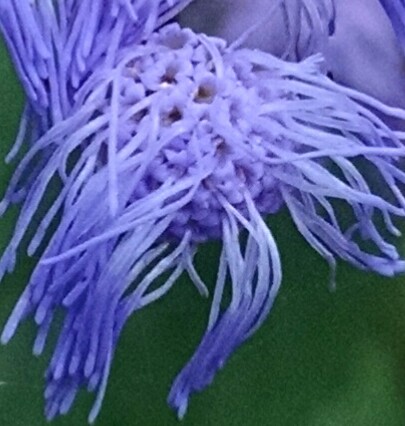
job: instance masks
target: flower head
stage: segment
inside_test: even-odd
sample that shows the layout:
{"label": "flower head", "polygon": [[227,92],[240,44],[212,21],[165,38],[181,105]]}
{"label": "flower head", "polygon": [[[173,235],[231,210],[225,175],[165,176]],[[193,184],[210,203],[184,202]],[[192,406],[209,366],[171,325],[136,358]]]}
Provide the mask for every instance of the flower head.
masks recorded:
{"label": "flower head", "polygon": [[[405,271],[405,263],[388,239],[399,234],[392,219],[405,216],[404,174],[398,163],[405,155],[401,134],[388,128],[369,108],[403,119],[405,112],[384,105],[371,98],[331,82],[320,70],[322,56],[314,55],[298,63],[290,63],[259,51],[230,47],[220,38],[210,38],[172,24],[150,34],[144,42],[120,46],[111,65],[94,69],[75,92],[70,113],[46,129],[24,157],[5,197],[12,200],[25,170],[41,152],[46,158],[46,166],[40,170],[26,198],[16,231],[0,263],[0,275],[13,266],[15,252],[52,176],[61,176],[63,187],[41,222],[27,249],[31,255],[37,250],[58,211],[62,217],[2,333],[2,343],[10,341],[22,319],[32,314],[39,328],[33,352],[41,354],[56,310],[61,307],[65,313],[63,327],[47,372],[46,411],[48,419],[67,412],[81,386],[98,393],[88,420],[93,421],[101,408],[116,344],[129,316],[165,295],[184,271],[203,296],[209,295],[192,262],[199,244],[208,240],[221,240],[222,250],[207,329],[194,355],[175,380],[168,401],[181,417],[185,414],[190,394],[204,389],[238,346],[251,336],[264,321],[272,307],[281,282],[281,266],[277,246],[263,218],[287,206],[296,225],[309,244],[327,260],[333,273],[338,256],[359,267],[387,275]],[[231,287],[231,301],[225,306],[225,286]],[[340,212],[342,208],[348,211],[344,218]]]}

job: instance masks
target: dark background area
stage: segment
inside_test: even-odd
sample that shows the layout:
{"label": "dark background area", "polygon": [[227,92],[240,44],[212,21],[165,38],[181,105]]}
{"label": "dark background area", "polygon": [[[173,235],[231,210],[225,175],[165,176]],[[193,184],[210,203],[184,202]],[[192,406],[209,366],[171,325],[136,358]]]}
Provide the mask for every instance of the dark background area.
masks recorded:
{"label": "dark background area", "polygon": [[[365,426],[373,425],[404,426],[405,419],[405,278],[387,279],[340,264],[337,277],[337,292],[328,291],[328,268],[321,258],[308,247],[296,230],[286,214],[283,212],[269,221],[278,242],[283,262],[284,282],[273,311],[264,325],[243,347],[238,350],[206,391],[192,398],[183,426],[215,425],[338,426],[348,425]],[[103,409],[97,421],[97,426],[174,425],[180,424],[165,403],[172,379],[191,355],[204,330],[210,302],[200,298],[188,279],[184,276],[165,298],[132,317],[123,334],[115,357]],[[35,328],[31,321],[26,321],[9,345],[0,348],[0,426],[44,426],[48,424],[43,415],[43,376],[52,348],[49,344],[45,355],[38,359],[31,354]],[[2,160],[13,141],[23,103],[23,97],[4,48],[0,46],[0,156]],[[27,281],[34,261],[22,255],[15,273],[6,277],[0,287],[0,327],[4,324]],[[82,391],[69,415],[52,422],[55,426],[84,425],[94,396]],[[197,267],[208,284],[214,282],[219,248],[215,243],[201,247]],[[0,249],[4,248],[14,228],[15,210],[0,220]],[[16,164],[6,166],[1,159],[0,176],[1,195]]]}

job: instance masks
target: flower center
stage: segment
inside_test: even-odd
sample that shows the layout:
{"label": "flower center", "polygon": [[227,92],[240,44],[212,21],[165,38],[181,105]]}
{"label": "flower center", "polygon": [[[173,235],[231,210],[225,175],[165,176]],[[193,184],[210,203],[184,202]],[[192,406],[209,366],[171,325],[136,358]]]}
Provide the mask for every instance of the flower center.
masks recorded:
{"label": "flower center", "polygon": [[[133,50],[121,63],[122,77],[119,104],[125,105],[119,118],[119,149],[130,152],[129,158],[140,157],[142,173],[135,180],[132,201],[138,200],[157,190],[170,181],[174,183],[190,179],[195,181],[190,198],[178,211],[170,227],[169,234],[182,238],[186,230],[191,230],[193,239],[197,241],[220,238],[221,234],[221,216],[227,214],[225,206],[235,207],[242,214],[246,211],[245,196],[247,191],[263,214],[273,213],[280,207],[281,201],[276,184],[269,169],[261,160],[262,155],[270,155],[267,140],[272,137],[260,123],[260,106],[269,102],[272,92],[263,89],[253,67],[234,60],[223,41],[194,34],[191,30],[172,24],[153,34],[147,42]],[[169,198],[171,203],[187,194],[186,189]]]}

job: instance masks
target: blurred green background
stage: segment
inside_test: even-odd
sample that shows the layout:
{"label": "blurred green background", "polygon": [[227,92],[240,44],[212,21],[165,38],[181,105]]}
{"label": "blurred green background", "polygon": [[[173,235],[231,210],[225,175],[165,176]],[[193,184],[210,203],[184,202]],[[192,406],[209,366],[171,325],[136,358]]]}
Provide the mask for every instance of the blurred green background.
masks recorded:
{"label": "blurred green background", "polygon": [[[188,414],[182,422],[183,426],[216,425],[337,426],[350,425],[405,426],[405,278],[385,279],[372,274],[357,271],[344,264],[339,264],[336,293],[328,291],[328,267],[304,242],[286,215],[282,213],[269,222],[279,244],[284,270],[283,286],[271,315],[256,335],[237,351],[217,377],[213,385],[203,393],[192,398]],[[97,421],[97,426],[178,425],[178,421],[166,405],[166,399],[172,379],[191,355],[204,330],[210,303],[199,297],[190,282],[185,278],[178,282],[173,291],[161,301],[134,316],[127,326],[118,346],[102,411]],[[20,329],[10,344],[0,348],[0,426],[41,426],[47,424],[43,416],[43,376],[52,347],[38,360],[31,353],[35,328],[29,320]],[[4,157],[14,138],[24,99],[4,49],[0,45],[0,159]],[[21,255],[16,273],[6,277],[0,288],[0,326],[4,323],[28,279],[34,261]],[[84,425],[94,396],[83,391],[69,415],[54,421],[55,426]],[[208,245],[201,249],[198,258],[198,269],[207,282],[214,282],[219,247]],[[0,249],[4,248],[14,226],[15,211],[0,220]],[[2,195],[15,165],[7,166],[2,162],[0,169],[0,184]]]}

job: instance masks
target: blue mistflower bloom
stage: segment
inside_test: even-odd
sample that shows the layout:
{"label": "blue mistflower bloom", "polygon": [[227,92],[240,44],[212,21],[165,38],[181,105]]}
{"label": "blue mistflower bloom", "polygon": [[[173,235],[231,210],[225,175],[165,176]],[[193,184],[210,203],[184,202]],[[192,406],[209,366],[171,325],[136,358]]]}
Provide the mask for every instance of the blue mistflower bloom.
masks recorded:
{"label": "blue mistflower bloom", "polygon": [[[98,394],[88,420],[92,423],[100,411],[117,342],[129,316],[167,294],[184,271],[200,294],[207,297],[208,292],[193,263],[199,245],[209,240],[221,240],[222,248],[207,329],[195,353],[174,381],[167,403],[183,418],[191,394],[207,387],[235,349],[257,330],[270,312],[281,283],[281,265],[277,246],[264,218],[286,207],[302,236],[331,265],[331,284],[338,257],[358,267],[388,276],[405,271],[405,263],[389,237],[401,235],[393,220],[405,216],[404,175],[399,163],[405,155],[403,133],[390,129],[377,114],[405,119],[405,111],[389,107],[368,96],[336,84],[324,75],[321,55],[315,54],[295,64],[263,52],[226,44],[222,39],[199,34],[175,24],[161,26],[165,20],[188,2],[112,1],[105,3],[95,1],[43,3],[4,2],[0,21],[28,97],[25,120],[32,119],[39,125],[29,141],[27,152],[16,170],[2,204],[4,209],[12,202],[24,200],[16,230],[0,262],[0,276],[14,268],[16,252],[53,176],[61,178],[61,191],[48,208],[28,246],[30,256],[38,250],[58,213],[61,218],[1,335],[2,343],[7,343],[26,316],[33,316],[38,327],[33,353],[41,354],[57,308],[65,312],[61,332],[47,372],[46,415],[50,419],[69,410],[79,389],[83,387]],[[38,157],[43,161],[29,184],[24,184],[26,174]],[[323,8],[317,17],[330,28],[329,16]],[[50,38],[34,37],[42,28],[49,30]],[[91,25],[80,25],[91,10]],[[306,7],[319,3],[304,0]],[[230,287],[230,301],[225,295]]]}

